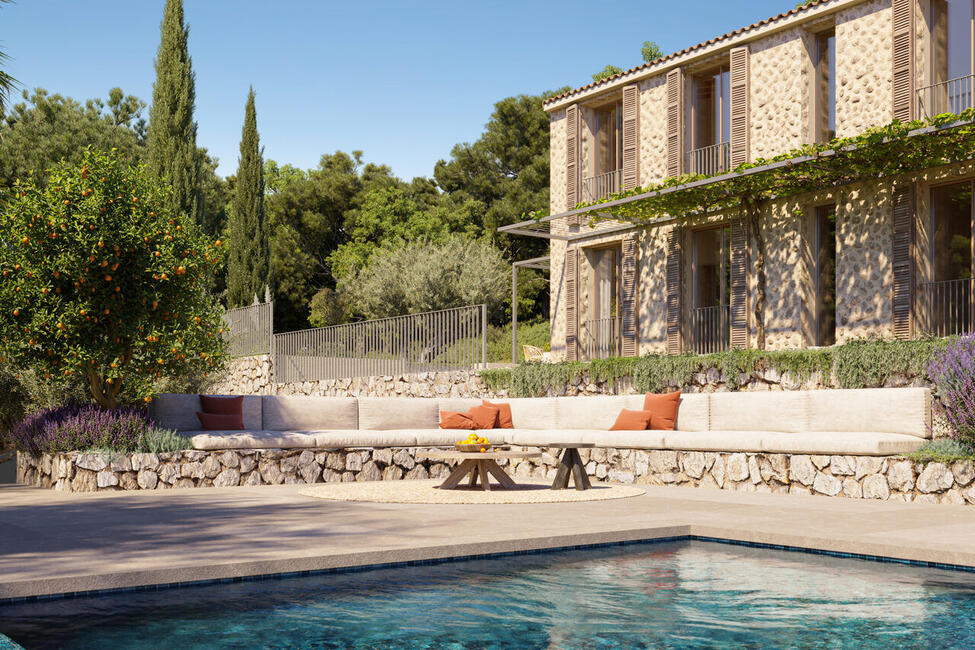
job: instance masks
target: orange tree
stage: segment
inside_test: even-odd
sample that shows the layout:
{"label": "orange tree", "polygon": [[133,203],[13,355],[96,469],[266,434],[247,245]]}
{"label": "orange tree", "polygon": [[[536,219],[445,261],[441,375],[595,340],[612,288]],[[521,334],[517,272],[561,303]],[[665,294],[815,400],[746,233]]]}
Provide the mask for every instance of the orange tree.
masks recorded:
{"label": "orange tree", "polygon": [[3,191],[0,201],[0,361],[19,367],[34,367],[42,376],[83,379],[97,404],[110,408],[118,406],[123,385],[127,399],[149,399],[155,382],[162,377],[205,371],[223,356],[221,308],[208,290],[221,262],[221,241],[211,242],[184,216],[169,213],[167,191],[142,168],[129,165],[116,154],[87,150],[80,164],[62,163],[53,170],[44,187],[29,178]]}

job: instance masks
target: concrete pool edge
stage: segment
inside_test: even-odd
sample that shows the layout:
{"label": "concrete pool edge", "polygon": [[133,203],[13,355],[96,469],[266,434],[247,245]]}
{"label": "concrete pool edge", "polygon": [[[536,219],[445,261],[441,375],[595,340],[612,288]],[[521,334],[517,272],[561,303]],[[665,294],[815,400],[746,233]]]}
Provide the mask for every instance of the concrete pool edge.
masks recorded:
{"label": "concrete pool edge", "polygon": [[785,533],[759,533],[747,530],[688,524],[553,536],[526,537],[493,541],[415,547],[206,565],[192,565],[135,571],[74,576],[0,583],[0,606],[19,603],[98,596],[124,592],[160,590],[248,581],[267,580],[448,562],[630,544],[678,541],[702,541],[754,547],[975,573],[975,552],[951,552],[905,545],[858,542]]}

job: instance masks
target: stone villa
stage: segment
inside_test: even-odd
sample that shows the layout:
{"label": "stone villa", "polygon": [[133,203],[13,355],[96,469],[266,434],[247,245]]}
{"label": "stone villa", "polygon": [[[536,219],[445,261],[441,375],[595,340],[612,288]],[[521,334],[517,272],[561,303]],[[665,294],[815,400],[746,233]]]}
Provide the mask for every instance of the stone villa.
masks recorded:
{"label": "stone villa", "polygon": [[[782,154],[802,145],[857,135],[871,127],[972,108],[975,73],[973,0],[819,0],[548,100],[544,106],[551,119],[551,217],[501,228],[510,233],[550,238],[551,345],[553,359],[575,360],[665,352],[708,352],[755,345],[756,325],[750,304],[755,298],[754,256],[737,214],[677,215],[652,227],[609,221],[591,225],[588,219],[563,214],[584,203],[688,173],[719,174],[746,162]],[[926,334],[947,335],[972,330],[973,160],[914,175],[824,190],[768,204],[759,223],[765,242],[766,305],[763,319],[768,350],[825,346],[865,337],[909,338]]]}

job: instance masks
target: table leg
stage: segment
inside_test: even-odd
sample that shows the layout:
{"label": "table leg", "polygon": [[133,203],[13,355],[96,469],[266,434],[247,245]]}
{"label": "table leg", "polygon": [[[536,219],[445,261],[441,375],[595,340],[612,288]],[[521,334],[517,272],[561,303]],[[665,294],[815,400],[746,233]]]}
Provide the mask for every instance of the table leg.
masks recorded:
{"label": "table leg", "polygon": [[476,460],[477,469],[482,486],[482,489],[486,491],[491,491],[491,488],[487,470],[487,463],[492,461],[484,460]]}
{"label": "table leg", "polygon": [[517,489],[517,485],[513,479],[493,460],[486,460],[485,462],[487,470],[496,478],[501,487],[508,489]]}
{"label": "table leg", "polygon": [[[473,488],[477,486],[478,482],[478,477],[479,473],[476,468],[472,468],[468,485],[469,488]],[[476,463],[476,461],[470,461],[468,462]]]}
{"label": "table leg", "polygon": [[572,448],[567,450],[567,455],[571,452],[572,457],[571,461],[573,472],[573,480],[576,490],[587,490],[591,488],[591,484],[580,455],[577,448]]}
{"label": "table leg", "polygon": [[565,449],[561,458],[555,479],[554,480],[551,489],[556,490],[567,489],[568,486],[569,476],[572,469],[570,452],[573,451],[570,449]]}
{"label": "table leg", "polygon": [[475,461],[469,459],[464,461],[454,469],[448,477],[439,487],[442,489],[454,489],[466,477],[469,472],[473,472],[476,477],[476,466]]}

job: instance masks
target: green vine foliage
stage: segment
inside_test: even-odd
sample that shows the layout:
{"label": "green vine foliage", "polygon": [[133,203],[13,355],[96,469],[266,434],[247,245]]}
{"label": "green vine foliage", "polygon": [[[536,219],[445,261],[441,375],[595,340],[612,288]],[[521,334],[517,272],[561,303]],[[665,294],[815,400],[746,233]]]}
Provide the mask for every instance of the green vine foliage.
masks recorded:
{"label": "green vine foliage", "polygon": [[824,384],[845,388],[883,387],[888,378],[899,374],[927,380],[926,367],[934,352],[946,343],[944,339],[923,339],[911,341],[862,340],[829,348],[773,351],[751,350],[735,350],[707,355],[669,355],[657,354],[634,358],[616,358],[597,360],[588,363],[572,362],[553,364],[529,363],[506,369],[484,370],[480,376],[485,385],[493,391],[506,391],[511,397],[535,397],[558,392],[564,387],[582,382],[607,383],[611,389],[619,382],[631,382],[636,392],[660,392],[692,385],[695,374],[716,369],[729,390],[738,390],[750,377],[773,371],[799,382],[806,382],[815,378]]}

